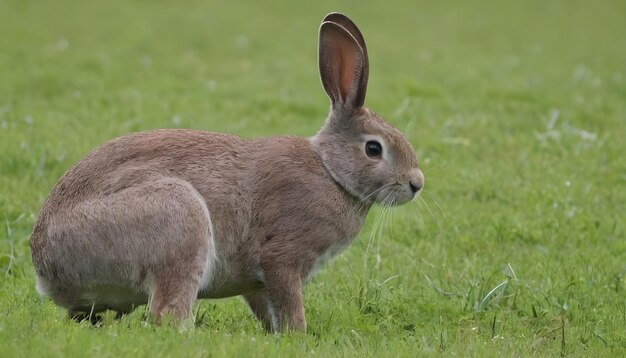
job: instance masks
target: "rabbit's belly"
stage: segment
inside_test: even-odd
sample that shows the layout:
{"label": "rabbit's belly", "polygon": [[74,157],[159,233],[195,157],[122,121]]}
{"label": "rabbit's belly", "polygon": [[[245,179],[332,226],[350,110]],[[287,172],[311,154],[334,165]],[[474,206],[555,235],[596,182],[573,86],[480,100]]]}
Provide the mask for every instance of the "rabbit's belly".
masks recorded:
{"label": "rabbit's belly", "polygon": [[48,296],[52,298],[56,304],[73,311],[91,312],[96,313],[110,309],[123,313],[131,312],[134,308],[148,302],[148,295],[145,291],[126,285],[104,285],[72,286],[38,276],[36,287],[40,294]]}
{"label": "rabbit's belly", "polygon": [[250,292],[256,291],[263,288],[265,279],[262,269],[259,267],[255,269],[247,270],[241,270],[237,267],[237,263],[224,260],[217,264],[212,275],[212,280],[208,282],[203,282],[198,291],[198,298],[205,298],[216,299],[236,296]]}
{"label": "rabbit's belly", "polygon": [[86,290],[80,293],[80,301],[87,302],[97,306],[103,306],[103,308],[110,309],[122,312],[129,312],[137,306],[145,304],[148,302],[148,295],[144,292],[137,291],[131,288],[117,287],[99,287]]}

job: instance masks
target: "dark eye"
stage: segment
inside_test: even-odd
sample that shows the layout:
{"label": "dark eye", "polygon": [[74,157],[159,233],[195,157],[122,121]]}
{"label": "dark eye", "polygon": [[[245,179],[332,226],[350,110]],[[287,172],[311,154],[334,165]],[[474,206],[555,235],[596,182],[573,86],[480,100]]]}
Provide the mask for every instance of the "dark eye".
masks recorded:
{"label": "dark eye", "polygon": [[382,155],[382,148],[381,144],[377,141],[368,141],[366,144],[365,150],[368,157],[373,158],[380,158]]}

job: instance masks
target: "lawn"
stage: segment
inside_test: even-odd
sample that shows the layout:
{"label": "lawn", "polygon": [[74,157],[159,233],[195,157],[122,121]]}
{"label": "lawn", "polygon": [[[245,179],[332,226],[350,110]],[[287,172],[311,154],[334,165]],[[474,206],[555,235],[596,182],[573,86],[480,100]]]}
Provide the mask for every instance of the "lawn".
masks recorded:
{"label": "lawn", "polygon": [[[298,356],[412,356],[429,354],[483,356],[626,356],[626,1],[411,1],[277,2],[0,0],[0,335],[0,356]],[[370,84],[366,104],[401,129],[412,142],[426,177],[425,193],[410,204],[387,211],[374,208],[354,245],[318,274],[304,290],[309,329],[306,334],[266,335],[240,298],[197,303],[194,329],[181,332],[175,327],[147,324],[143,308],[118,321],[108,314],[100,328],[71,322],[64,311],[36,293],[28,240],[34,220],[51,187],[68,168],[97,145],[129,132],[160,128],[198,128],[252,137],[279,134],[312,135],[321,126],[329,108],[317,74],[316,44],[319,22],[330,10],[348,13],[364,31],[370,57]]]}

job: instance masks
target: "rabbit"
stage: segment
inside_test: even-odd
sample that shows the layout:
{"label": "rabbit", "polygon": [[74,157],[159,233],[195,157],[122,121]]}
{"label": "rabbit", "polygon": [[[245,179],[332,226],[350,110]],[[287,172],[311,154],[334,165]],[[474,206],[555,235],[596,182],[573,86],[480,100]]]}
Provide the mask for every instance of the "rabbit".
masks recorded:
{"label": "rabbit", "polygon": [[192,319],[192,305],[198,298],[221,298],[241,295],[267,331],[306,331],[302,287],[320,266],[347,247],[359,232],[372,205],[400,205],[414,199],[424,185],[424,175],[418,167],[415,152],[406,137],[385,120],[364,106],[369,71],[367,49],[361,32],[349,18],[339,13],[331,13],[324,18],[319,30],[319,69],[323,87],[331,102],[329,114],[321,129],[313,137],[279,136],[251,139],[201,130],[163,129],[129,134],[110,141],[93,150],[64,174],[46,199],[34,225],[30,240],[38,292],[49,297],[76,319],[92,318],[101,311],[115,310],[119,317],[146,303],[157,325],[166,314],[176,322]]}

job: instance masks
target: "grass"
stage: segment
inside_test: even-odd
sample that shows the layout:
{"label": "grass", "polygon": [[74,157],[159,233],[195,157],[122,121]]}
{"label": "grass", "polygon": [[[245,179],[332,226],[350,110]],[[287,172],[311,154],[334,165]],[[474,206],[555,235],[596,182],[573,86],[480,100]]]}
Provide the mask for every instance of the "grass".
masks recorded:
{"label": "grass", "polygon": [[[626,356],[626,140],[626,34],[624,1],[424,2],[286,2],[112,1],[35,1],[2,0],[0,8],[0,250],[0,356],[265,356],[313,354],[324,356],[412,356],[429,354],[483,356]],[[101,329],[67,321],[64,311],[36,294],[28,241],[32,224],[47,193],[65,170],[98,144],[128,132],[166,127],[210,129],[249,137],[276,134],[312,135],[321,125],[328,108],[316,68],[316,34],[320,19],[329,11],[346,11],[360,26],[368,42],[371,70],[367,104],[403,130],[413,143],[428,181],[422,199],[387,213],[374,209],[355,244],[305,287],[308,334],[265,335],[240,299],[198,302],[195,329],[180,333],[176,328],[144,324],[142,309],[118,322],[107,316]]]}

